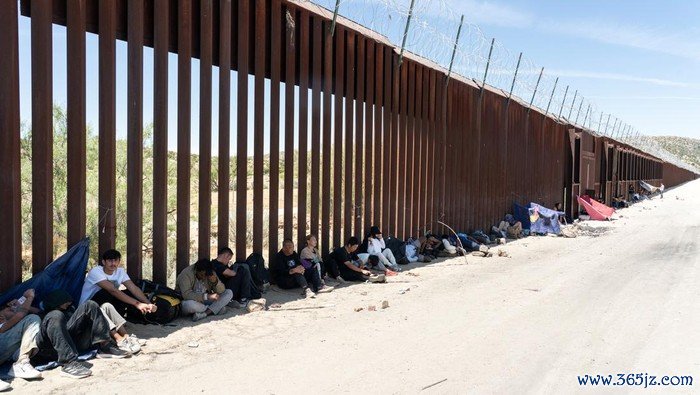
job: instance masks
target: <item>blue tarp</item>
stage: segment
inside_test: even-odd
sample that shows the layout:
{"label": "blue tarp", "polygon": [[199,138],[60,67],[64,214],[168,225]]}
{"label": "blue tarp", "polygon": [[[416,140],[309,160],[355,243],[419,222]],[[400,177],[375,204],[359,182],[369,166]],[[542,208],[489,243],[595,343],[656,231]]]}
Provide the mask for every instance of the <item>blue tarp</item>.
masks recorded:
{"label": "blue tarp", "polygon": [[564,215],[564,213],[550,209],[535,203],[531,202],[528,209],[531,223],[530,229],[531,233],[544,234],[552,233],[558,235],[561,231],[559,221],[559,215]]}
{"label": "blue tarp", "polygon": [[48,265],[45,269],[28,280],[12,288],[0,296],[0,305],[3,305],[9,301],[19,298],[27,289],[31,288],[35,289],[36,296],[33,304],[36,308],[47,294],[57,289],[62,289],[68,292],[72,296],[75,303],[79,302],[85,277],[89,253],[89,238],[86,238],[79,242],[63,255]]}
{"label": "blue tarp", "polygon": [[516,203],[513,203],[513,215],[516,221],[521,222],[522,228],[529,230],[531,227],[530,217],[528,207],[522,206]]}

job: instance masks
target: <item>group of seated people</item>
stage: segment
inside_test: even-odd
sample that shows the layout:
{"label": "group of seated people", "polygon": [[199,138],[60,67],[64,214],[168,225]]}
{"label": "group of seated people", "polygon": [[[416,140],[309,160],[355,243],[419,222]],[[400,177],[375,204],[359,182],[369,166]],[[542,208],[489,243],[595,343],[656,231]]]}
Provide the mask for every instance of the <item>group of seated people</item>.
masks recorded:
{"label": "group of seated people", "polygon": [[[80,300],[76,302],[69,293],[61,289],[48,293],[39,304],[39,308],[35,307],[35,289],[27,289],[21,298],[9,301],[0,311],[0,365],[10,360],[14,361],[8,373],[11,377],[29,380],[41,378],[41,374],[34,365],[55,362],[61,367],[61,375],[73,378],[83,378],[92,375],[90,365],[81,360],[80,356],[91,351],[98,358],[127,358],[140,352],[146,341],[126,332],[126,319],[157,312],[157,308],[134,283],[121,265],[121,254],[114,249],[104,252],[98,265],[88,272],[81,291]],[[213,261],[203,259],[183,270],[177,278],[177,289],[183,295],[182,308],[183,314],[191,314],[195,321],[213,314],[222,314],[226,306],[244,307],[251,311],[264,309],[265,303],[260,291],[252,281],[250,270],[245,263],[230,264],[233,254],[230,248],[224,246]],[[0,392],[10,388],[9,383],[0,380]]]}
{"label": "group of seated people", "polygon": [[[9,371],[9,376],[28,380],[40,378],[42,373],[34,368],[37,364],[56,362],[63,376],[82,379],[92,374],[90,366],[80,358],[86,354],[100,358],[127,358],[140,352],[147,342],[127,332],[126,323],[134,318],[155,313],[159,309],[131,279],[121,264],[121,253],[112,249],[103,253],[98,265],[89,270],[82,287],[80,298],[76,303],[68,292],[60,289],[48,293],[39,304],[35,303],[35,291],[29,288],[21,298],[8,302],[0,312],[0,365],[8,361],[15,361]],[[387,245],[379,227],[373,225],[362,242],[356,237],[350,237],[345,244],[332,250],[324,261],[317,247],[318,241],[315,235],[308,235],[302,253],[297,253],[292,239],[285,239],[279,252],[271,258],[268,272],[270,282],[282,289],[300,289],[303,297],[315,298],[317,294],[331,292],[336,286],[350,282],[386,282],[386,276],[396,275],[401,269],[393,252]],[[223,315],[228,307],[245,308],[249,311],[265,309],[266,300],[261,297],[265,289],[253,281],[251,267],[245,262],[232,262],[233,252],[229,247],[222,247],[214,260],[201,259],[186,268],[177,276],[175,290],[182,296],[181,313],[197,321],[213,315]],[[445,239],[427,234],[409,245],[422,257],[436,257],[446,251],[453,255],[455,247]],[[9,383],[0,380],[0,391],[9,388]],[[406,263],[417,260],[407,257]]]}

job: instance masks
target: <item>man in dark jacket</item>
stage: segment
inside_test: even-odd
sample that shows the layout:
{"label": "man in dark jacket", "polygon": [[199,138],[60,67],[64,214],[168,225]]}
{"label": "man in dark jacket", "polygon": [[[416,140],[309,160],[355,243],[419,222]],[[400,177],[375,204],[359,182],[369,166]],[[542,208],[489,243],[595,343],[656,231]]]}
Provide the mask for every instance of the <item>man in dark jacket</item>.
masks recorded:
{"label": "man in dark jacket", "polygon": [[332,287],[322,285],[318,271],[312,268],[307,271],[302,264],[298,254],[294,249],[294,242],[290,239],[283,240],[283,247],[271,261],[270,269],[271,279],[273,283],[284,289],[302,288],[302,295],[310,298],[314,298],[317,292],[328,292],[332,290]]}

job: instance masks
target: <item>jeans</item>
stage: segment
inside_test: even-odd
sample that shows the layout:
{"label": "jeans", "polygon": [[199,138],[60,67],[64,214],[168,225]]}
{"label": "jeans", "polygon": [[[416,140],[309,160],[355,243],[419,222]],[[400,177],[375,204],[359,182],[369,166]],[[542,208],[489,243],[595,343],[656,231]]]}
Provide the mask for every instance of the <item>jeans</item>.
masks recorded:
{"label": "jeans", "polygon": [[462,233],[458,233],[458,236],[462,244],[464,249],[470,251],[478,251],[480,245],[477,243],[469,239],[466,234]]}
{"label": "jeans", "polygon": [[223,293],[219,294],[219,300],[209,303],[204,303],[193,300],[182,300],[182,315],[188,315],[196,313],[204,312],[208,309],[216,315],[231,301],[233,297],[233,293],[230,289],[226,289]]}
{"label": "jeans", "polygon": [[237,300],[246,299],[256,299],[260,297],[259,295],[253,295],[252,289],[253,283],[249,266],[246,264],[234,264],[231,270],[236,272],[236,276],[230,277],[222,276],[226,288],[232,291],[233,299]]}
{"label": "jeans", "polygon": [[303,289],[310,288],[316,293],[321,287],[321,282],[318,270],[314,267],[311,268],[304,271],[303,275],[298,273],[283,275],[278,281],[278,286],[283,289],[291,289],[299,287]]}
{"label": "jeans", "polygon": [[97,303],[93,301],[87,301],[81,305],[73,312],[70,307],[68,311],[56,310],[50,311],[43,319],[38,340],[39,352],[40,356],[52,360],[57,359],[60,365],[76,360],[79,354],[95,346],[111,341],[109,333],[109,325]]}
{"label": "jeans", "polygon": [[24,356],[28,357],[32,351],[37,348],[37,336],[40,330],[40,319],[37,315],[29,314],[4,333],[0,333],[0,364],[10,359],[17,350],[19,350],[19,359],[23,359]]}

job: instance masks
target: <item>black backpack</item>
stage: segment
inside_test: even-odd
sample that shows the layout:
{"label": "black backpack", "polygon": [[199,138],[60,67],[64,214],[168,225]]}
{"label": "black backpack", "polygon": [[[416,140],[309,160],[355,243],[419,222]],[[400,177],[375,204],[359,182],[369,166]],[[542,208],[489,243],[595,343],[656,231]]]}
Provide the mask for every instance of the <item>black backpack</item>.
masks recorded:
{"label": "black backpack", "polygon": [[408,259],[406,256],[406,243],[394,237],[388,236],[384,239],[386,248],[391,250],[398,264],[404,265],[409,263]]}
{"label": "black backpack", "polygon": [[262,255],[254,252],[248,256],[244,263],[248,265],[250,269],[251,276],[254,283],[259,289],[262,289],[264,284],[270,282],[269,272],[265,266],[265,262]]}
{"label": "black backpack", "polygon": [[167,325],[181,315],[182,301],[182,295],[178,292],[166,286],[149,280],[141,279],[134,280],[134,284],[141,289],[144,294],[157,308],[156,313],[141,314],[131,317],[127,317],[130,321],[145,324],[150,324]]}

